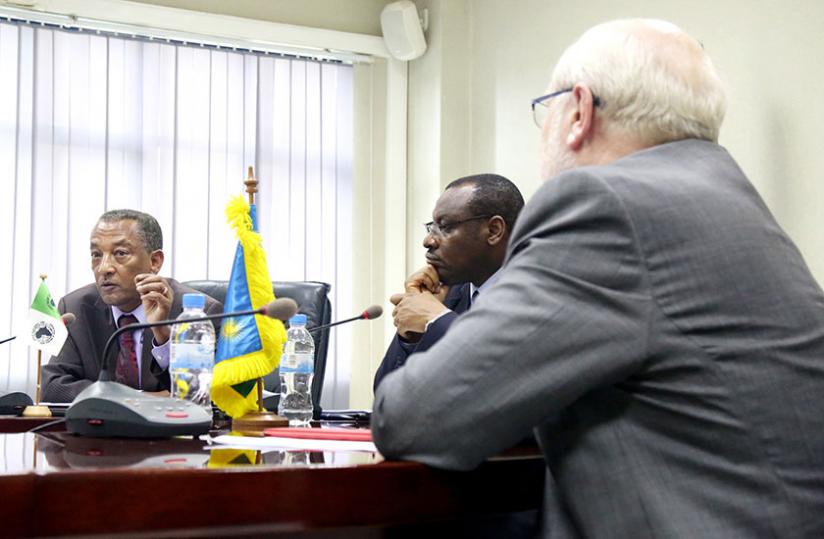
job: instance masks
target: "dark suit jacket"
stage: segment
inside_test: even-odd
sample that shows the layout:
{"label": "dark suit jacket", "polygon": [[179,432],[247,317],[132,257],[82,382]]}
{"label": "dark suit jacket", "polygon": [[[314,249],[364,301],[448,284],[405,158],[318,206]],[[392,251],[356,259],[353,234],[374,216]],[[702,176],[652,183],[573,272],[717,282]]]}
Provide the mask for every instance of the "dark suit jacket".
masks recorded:
{"label": "dark suit jacket", "polygon": [[[93,283],[68,294],[60,300],[58,307],[60,313],[75,313],[76,319],[68,328],[68,337],[59,355],[52,357],[48,363],[42,367],[42,400],[46,402],[71,402],[80,392],[97,379],[100,371],[103,350],[108,339],[117,329],[112,315],[111,306],[104,304]],[[142,386],[145,391],[169,390],[170,386],[169,371],[161,369],[151,353],[153,335],[150,329],[143,332],[143,343],[140,363]],[[182,294],[187,293],[199,292],[172,279],[167,280],[174,293],[174,298],[169,314],[169,318],[175,318],[182,312]],[[222,312],[222,304],[207,296],[205,311],[209,314]],[[114,342],[108,363],[112,366],[119,349],[119,342]]]}
{"label": "dark suit jacket", "polygon": [[468,310],[470,303],[470,283],[464,283],[450,287],[443,304],[452,311],[440,317],[431,324],[418,342],[412,343],[402,341],[396,333],[375,375],[373,389],[377,389],[380,382],[387,374],[403,366],[410,355],[416,352],[422,352],[427,350],[443,336],[458,316]]}
{"label": "dark suit jacket", "polygon": [[417,460],[438,467],[467,470],[515,443],[534,427],[557,490],[548,501],[545,524],[562,534],[598,538],[824,538],[824,295],[798,252],[733,159],[722,147],[706,141],[684,140],[643,150],[608,164],[572,169],[544,183],[528,202],[515,225],[500,277],[437,343],[385,378],[376,393],[371,426],[375,443],[385,457]]}

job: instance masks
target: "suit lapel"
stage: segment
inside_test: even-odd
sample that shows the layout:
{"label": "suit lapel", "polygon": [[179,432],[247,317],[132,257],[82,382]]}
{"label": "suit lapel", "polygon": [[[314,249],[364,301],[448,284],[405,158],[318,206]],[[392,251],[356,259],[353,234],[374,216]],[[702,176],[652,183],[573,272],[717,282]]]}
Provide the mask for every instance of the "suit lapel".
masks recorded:
{"label": "suit lapel", "polygon": [[[93,305],[89,305],[87,315],[94,322],[88,325],[88,330],[91,334],[91,340],[94,344],[95,352],[95,360],[98,370],[98,374],[101,369],[104,361],[103,354],[106,342],[116,330],[112,314],[111,307],[103,303],[102,299],[98,296]],[[117,356],[119,349],[119,342],[114,342],[110,356]],[[95,331],[95,328],[102,328],[102,331]],[[113,361],[110,357],[109,361]]]}
{"label": "suit lapel", "polygon": [[469,283],[465,283],[456,288],[454,287],[450,288],[443,302],[447,309],[451,310],[457,314],[461,314],[469,309]]}
{"label": "suit lapel", "polygon": [[460,314],[470,309],[470,291],[471,287],[469,283],[466,283],[460,287],[458,294],[457,303],[455,303],[454,307],[446,306],[449,308],[455,312],[455,313]]}

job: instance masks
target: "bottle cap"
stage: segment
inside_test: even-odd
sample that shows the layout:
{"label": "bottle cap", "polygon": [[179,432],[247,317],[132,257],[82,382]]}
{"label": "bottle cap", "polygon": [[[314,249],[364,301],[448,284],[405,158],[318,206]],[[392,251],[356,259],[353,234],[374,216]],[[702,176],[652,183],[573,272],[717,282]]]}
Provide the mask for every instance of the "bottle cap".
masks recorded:
{"label": "bottle cap", "polygon": [[289,319],[289,325],[291,326],[302,325],[306,325],[307,321],[307,316],[304,314],[296,314]]}
{"label": "bottle cap", "polygon": [[198,293],[185,293],[182,298],[182,306],[184,309],[189,308],[196,308],[203,309],[205,305],[205,295]]}

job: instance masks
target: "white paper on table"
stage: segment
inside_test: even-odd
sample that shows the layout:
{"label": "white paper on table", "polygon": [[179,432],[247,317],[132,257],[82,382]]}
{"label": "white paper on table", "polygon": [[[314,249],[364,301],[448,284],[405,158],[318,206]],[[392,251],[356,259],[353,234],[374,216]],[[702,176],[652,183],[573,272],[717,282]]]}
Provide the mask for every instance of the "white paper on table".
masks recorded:
{"label": "white paper on table", "polygon": [[[306,439],[279,437],[253,437],[226,435],[222,435],[206,439],[211,443],[221,444],[227,447],[246,449],[290,449],[320,451],[357,451],[378,452],[373,442],[358,441]],[[207,444],[204,449],[210,449]]]}

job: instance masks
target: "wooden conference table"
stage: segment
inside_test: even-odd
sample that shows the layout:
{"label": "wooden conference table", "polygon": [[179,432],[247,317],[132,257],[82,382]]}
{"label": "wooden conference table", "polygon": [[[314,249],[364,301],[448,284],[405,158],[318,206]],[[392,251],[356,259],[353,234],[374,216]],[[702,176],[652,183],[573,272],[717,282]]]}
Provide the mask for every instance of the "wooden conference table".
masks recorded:
{"label": "wooden conference table", "polygon": [[462,523],[476,523],[508,513],[539,509],[544,475],[544,463],[536,447],[521,447],[486,462],[473,472],[447,472],[410,462],[385,462],[378,453],[350,451],[322,452],[226,449],[190,438],[159,440],[87,439],[58,430],[35,433],[24,432],[44,422],[37,419],[0,417],[0,536],[52,536],[67,535],[141,537],[213,537],[234,536],[257,537],[405,537],[426,522],[440,530],[461,529]]}

